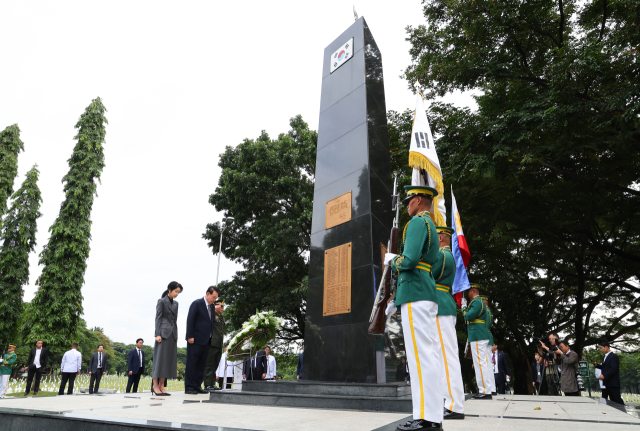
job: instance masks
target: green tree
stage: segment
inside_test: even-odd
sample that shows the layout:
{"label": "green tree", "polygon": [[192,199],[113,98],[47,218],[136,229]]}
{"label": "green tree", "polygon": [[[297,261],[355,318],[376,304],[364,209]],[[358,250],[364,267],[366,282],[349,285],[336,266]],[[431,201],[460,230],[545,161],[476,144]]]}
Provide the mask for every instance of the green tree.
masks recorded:
{"label": "green tree", "polygon": [[12,205],[4,220],[1,239],[3,244],[0,253],[0,304],[0,346],[6,346],[17,334],[23,307],[23,286],[29,282],[29,255],[33,250],[36,244],[37,219],[42,215],[39,210],[42,199],[40,191],[37,184],[39,172],[35,165],[26,175],[25,179],[20,188],[13,196]]}
{"label": "green tree", "polygon": [[81,289],[83,285],[87,259],[89,255],[91,234],[91,222],[90,215],[98,182],[104,165],[104,146],[107,120],[105,116],[106,109],[101,99],[97,97],[85,110],[75,127],[79,130],[75,138],[77,142],[69,162],[70,169],[63,179],[65,196],[58,217],[49,230],[51,234],[48,242],[41,253],[39,263],[44,266],[42,273],[36,283],[39,288],[32,302],[33,310],[28,339],[31,342],[41,337],[51,345],[64,345],[77,336],[78,323],[83,310]]}
{"label": "green tree", "polygon": [[[579,354],[602,337],[630,347],[639,343],[640,317],[637,312],[640,290],[634,282],[640,273],[639,179],[640,165],[640,87],[638,53],[640,34],[637,30],[640,8],[624,2],[597,0],[578,3],[574,1],[458,1],[430,0],[424,2],[425,25],[408,29],[413,61],[405,73],[410,85],[418,81],[429,88],[430,112],[445,180],[454,185],[472,255],[469,278],[486,286],[495,306],[495,336],[514,363],[517,393],[529,391],[528,364],[532,357],[531,337],[546,335],[552,330],[566,334]],[[477,111],[438,102],[436,98],[455,90],[476,92]]]}
{"label": "green tree", "polygon": [[[236,147],[228,146],[218,161],[222,171],[218,186],[208,201],[219,211],[235,218],[232,225],[224,232],[223,251],[226,257],[244,265],[246,269],[237,273],[231,281],[220,283],[221,293],[230,305],[225,312],[231,327],[237,328],[258,310],[273,310],[286,321],[279,337],[290,340],[303,339],[306,295],[299,285],[308,274],[308,267],[317,139],[317,133],[309,128],[299,115],[290,120],[291,131],[272,140],[265,131],[255,140],[246,139]],[[208,224],[204,236],[214,253],[218,253],[220,224]]]}
{"label": "green tree", "polygon": [[8,199],[13,193],[13,186],[18,170],[17,162],[19,152],[24,150],[24,145],[20,138],[20,130],[17,124],[9,126],[0,133],[0,229],[2,226],[2,217],[5,213],[8,207],[7,203]]}

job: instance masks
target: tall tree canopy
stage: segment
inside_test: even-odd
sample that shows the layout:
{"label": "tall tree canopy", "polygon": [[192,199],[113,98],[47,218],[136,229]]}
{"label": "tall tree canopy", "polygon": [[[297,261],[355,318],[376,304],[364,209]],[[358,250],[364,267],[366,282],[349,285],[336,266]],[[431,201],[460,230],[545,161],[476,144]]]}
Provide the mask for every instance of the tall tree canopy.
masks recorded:
{"label": "tall tree canopy", "polygon": [[101,173],[105,165],[104,158],[104,146],[107,120],[105,116],[106,110],[101,99],[97,98],[92,101],[81,116],[75,127],[79,131],[75,137],[77,143],[69,160],[69,171],[63,178],[65,197],[56,220],[49,230],[51,235],[41,254],[39,263],[45,267],[37,281],[39,288],[31,304],[32,308],[28,342],[32,343],[39,339],[55,346],[65,345],[76,337],[78,323],[83,310],[81,289],[83,285],[87,259],[89,255],[91,234],[91,211]]}
{"label": "tall tree canopy", "polygon": [[23,306],[23,286],[29,282],[29,254],[33,251],[36,244],[37,219],[42,215],[39,210],[42,199],[40,191],[37,184],[39,173],[36,165],[26,174],[26,178],[20,188],[13,196],[12,205],[5,218],[2,228],[0,256],[0,316],[0,345],[3,349],[17,334]]}
{"label": "tall tree canopy", "polygon": [[[606,0],[586,1],[462,1],[428,0],[423,3],[427,25],[408,29],[413,62],[404,72],[410,84],[418,81],[430,90],[431,107],[429,115],[438,138],[437,146],[445,180],[453,184],[472,252],[471,279],[486,286],[497,309],[496,339],[518,363],[520,392],[524,392],[531,337],[545,335],[552,330],[567,334],[578,353],[602,337],[626,346],[639,344],[640,317],[637,311],[640,295],[637,282],[640,271],[640,192],[638,188],[640,173],[640,64],[638,60],[640,9],[633,3]],[[475,91],[478,109],[474,111],[438,102],[438,97],[455,90]]]}
{"label": "tall tree canopy", "polygon": [[[220,283],[222,294],[230,305],[226,312],[229,321],[236,329],[258,310],[273,310],[286,321],[279,338],[293,340],[303,338],[304,328],[306,289],[302,288],[308,273],[308,267],[317,139],[317,133],[309,129],[300,116],[290,119],[291,131],[272,140],[265,131],[255,140],[246,139],[236,147],[228,146],[218,161],[222,171],[216,191],[208,200],[218,211],[235,218],[232,225],[224,231],[222,251],[226,257],[244,265],[245,270],[238,272],[231,281]],[[218,252],[221,225],[216,223],[208,225],[203,235],[214,253]]]}
{"label": "tall tree canopy", "polygon": [[17,124],[9,126],[0,133],[0,229],[2,226],[2,218],[8,207],[7,201],[13,193],[13,186],[18,170],[18,153],[24,150],[24,145],[20,138],[20,130]]}

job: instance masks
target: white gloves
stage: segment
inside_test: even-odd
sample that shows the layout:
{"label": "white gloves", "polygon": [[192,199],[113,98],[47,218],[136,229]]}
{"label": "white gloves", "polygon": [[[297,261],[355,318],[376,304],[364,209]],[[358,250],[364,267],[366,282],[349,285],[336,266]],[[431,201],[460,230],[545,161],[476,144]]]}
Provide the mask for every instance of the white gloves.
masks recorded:
{"label": "white gloves", "polygon": [[391,253],[386,253],[384,259],[384,264],[388,266],[392,259],[397,256],[397,254]]}
{"label": "white gloves", "polygon": [[461,300],[462,308],[466,308],[467,306],[467,302],[466,298],[463,297]]}
{"label": "white gloves", "polygon": [[397,308],[395,305],[395,300],[394,302],[393,300],[389,302],[386,308],[385,315],[387,316],[391,316],[396,313],[397,309]]}

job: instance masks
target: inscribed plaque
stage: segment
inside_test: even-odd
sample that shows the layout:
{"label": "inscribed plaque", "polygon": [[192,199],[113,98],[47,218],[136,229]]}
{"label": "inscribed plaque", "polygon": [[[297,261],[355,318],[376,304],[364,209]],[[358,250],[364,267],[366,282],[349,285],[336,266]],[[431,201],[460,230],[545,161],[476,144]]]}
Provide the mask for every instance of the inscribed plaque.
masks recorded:
{"label": "inscribed plaque", "polygon": [[329,201],[326,204],[325,229],[327,229],[351,220],[351,212],[352,192],[350,191]]}
{"label": "inscribed plaque", "polygon": [[351,313],[351,257],[352,243],[348,243],[325,251],[324,268],[323,316],[348,313]]}

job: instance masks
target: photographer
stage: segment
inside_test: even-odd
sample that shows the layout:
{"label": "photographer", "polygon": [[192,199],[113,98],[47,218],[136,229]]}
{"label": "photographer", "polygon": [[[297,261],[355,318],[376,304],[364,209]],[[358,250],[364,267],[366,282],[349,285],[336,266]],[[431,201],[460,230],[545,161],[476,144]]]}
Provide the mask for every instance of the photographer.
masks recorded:
{"label": "photographer", "polygon": [[544,382],[545,380],[546,385],[541,385],[541,390],[543,386],[548,395],[560,395],[560,390],[561,368],[555,364],[555,353],[560,352],[558,344],[559,336],[555,333],[551,333],[548,337],[548,344],[542,339],[538,339],[539,346],[538,349],[540,356],[544,359],[545,363]]}
{"label": "photographer", "polygon": [[562,365],[561,386],[562,390],[566,396],[580,396],[580,393],[577,378],[577,370],[579,359],[578,354],[571,350],[567,341],[560,341],[560,349],[554,352],[556,357],[555,362]]}

